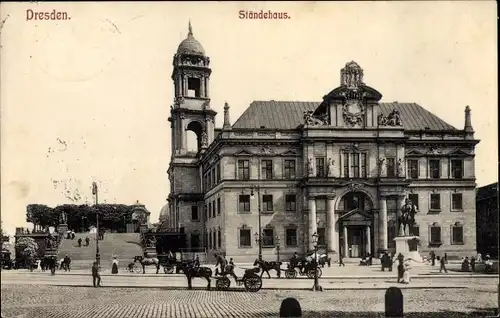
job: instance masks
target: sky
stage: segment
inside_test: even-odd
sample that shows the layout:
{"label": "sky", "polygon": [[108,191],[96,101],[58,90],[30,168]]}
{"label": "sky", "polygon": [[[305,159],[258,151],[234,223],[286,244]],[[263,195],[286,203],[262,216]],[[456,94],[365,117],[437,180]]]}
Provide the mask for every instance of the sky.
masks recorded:
{"label": "sky", "polygon": [[[167,170],[171,153],[169,113],[173,100],[172,59],[180,42],[186,38],[190,19],[195,38],[200,41],[211,60],[212,73],[210,85],[211,107],[219,112],[215,124],[222,126],[224,101],[229,102],[231,123],[235,122],[253,100],[287,100],[320,101],[324,95],[339,85],[341,68],[354,59],[364,70],[364,81],[383,94],[382,101],[416,102],[457,128],[463,129],[465,105],[470,105],[475,136],[481,140],[476,149],[476,174],[479,187],[497,181],[497,102],[497,50],[496,3],[492,1],[430,2],[407,2],[233,2],[229,3],[207,2],[39,3],[1,3],[0,66],[1,152],[1,214],[4,230],[12,234],[16,226],[25,226],[26,205],[34,203],[56,206],[60,204],[93,202],[90,183],[97,181],[100,189],[99,202],[132,204],[139,200],[151,213],[151,221],[156,220],[169,192]],[[287,12],[290,19],[282,20],[239,19],[239,10]],[[37,12],[66,12],[72,19],[60,21],[27,20],[27,9]]]}

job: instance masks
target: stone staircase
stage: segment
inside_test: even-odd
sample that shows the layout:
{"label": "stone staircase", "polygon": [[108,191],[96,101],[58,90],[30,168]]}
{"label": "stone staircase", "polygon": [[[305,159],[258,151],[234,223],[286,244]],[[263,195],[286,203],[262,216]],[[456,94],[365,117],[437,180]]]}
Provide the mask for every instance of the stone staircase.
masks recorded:
{"label": "stone staircase", "polygon": [[[105,233],[103,240],[99,241],[100,256],[101,262],[101,267],[106,268],[111,267],[111,263],[114,256],[120,261],[120,266],[132,261],[135,256],[143,255],[143,250],[140,241],[140,235],[137,233]],[[59,258],[63,258],[66,254],[72,259],[72,268],[77,269],[83,269],[90,268],[96,256],[96,245],[95,234],[92,234],[88,233],[75,233],[76,236],[74,240],[64,238],[59,247]],[[85,238],[90,237],[90,242],[89,246],[85,247]],[[82,247],[78,247],[78,238],[82,238]]]}

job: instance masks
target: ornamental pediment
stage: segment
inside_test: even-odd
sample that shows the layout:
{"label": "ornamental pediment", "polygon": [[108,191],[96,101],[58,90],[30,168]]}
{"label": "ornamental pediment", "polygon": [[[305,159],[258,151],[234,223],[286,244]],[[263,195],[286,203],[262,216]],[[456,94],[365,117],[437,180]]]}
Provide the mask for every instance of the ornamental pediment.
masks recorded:
{"label": "ornamental pediment", "polygon": [[348,212],[341,216],[340,215],[339,222],[340,220],[345,221],[362,221],[369,220],[373,217],[372,216],[364,211],[358,210],[360,209],[355,209],[355,210]]}
{"label": "ornamental pediment", "polygon": [[236,156],[251,156],[255,155],[247,150],[241,150],[237,152],[233,155]]}
{"label": "ornamental pediment", "polygon": [[419,156],[424,155],[424,153],[418,149],[412,149],[408,151],[407,151],[405,155],[408,156]]}
{"label": "ornamental pediment", "polygon": [[293,157],[298,156],[300,155],[296,152],[291,150],[288,150],[280,154],[280,156],[287,157]]}
{"label": "ornamental pediment", "polygon": [[467,152],[461,149],[454,149],[447,154],[450,156],[456,156],[458,157],[469,156],[471,155]]}

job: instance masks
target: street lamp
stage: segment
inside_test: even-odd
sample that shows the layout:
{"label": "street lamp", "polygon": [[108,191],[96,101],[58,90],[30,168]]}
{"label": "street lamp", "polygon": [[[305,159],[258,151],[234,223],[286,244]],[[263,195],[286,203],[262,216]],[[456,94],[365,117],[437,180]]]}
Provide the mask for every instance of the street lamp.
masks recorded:
{"label": "street lamp", "polygon": [[98,206],[98,188],[96,182],[92,182],[92,194],[95,195],[96,218],[96,260],[98,267],[100,264],[100,259],[99,240],[99,216],[98,209],[97,204]]}
{"label": "street lamp", "polygon": [[254,190],[255,189],[257,193],[258,207],[258,235],[256,232],[256,242],[258,243],[259,251],[258,257],[261,262],[262,258],[262,235],[261,214],[261,209],[260,194],[260,190],[259,186],[252,186],[251,193],[251,197],[252,201],[255,197]]}
{"label": "street lamp", "polygon": [[276,236],[276,242],[277,258],[278,263],[280,260],[280,240],[279,236]]}
{"label": "street lamp", "polygon": [[315,268],[314,277],[314,285],[312,289],[314,291],[323,291],[322,287],[319,285],[318,278],[318,270],[317,265],[318,267],[317,260],[318,240],[318,234],[315,232],[312,236],[313,241],[314,253],[314,264]]}

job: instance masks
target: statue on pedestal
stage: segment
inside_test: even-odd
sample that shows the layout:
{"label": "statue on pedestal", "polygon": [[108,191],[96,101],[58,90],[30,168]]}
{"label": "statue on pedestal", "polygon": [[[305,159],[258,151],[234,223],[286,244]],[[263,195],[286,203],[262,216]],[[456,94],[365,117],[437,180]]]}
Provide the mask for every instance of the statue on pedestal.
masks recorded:
{"label": "statue on pedestal", "polygon": [[405,204],[401,209],[401,215],[399,220],[400,228],[399,235],[402,236],[409,236],[413,235],[413,228],[415,224],[415,214],[417,213],[417,209],[415,205],[414,206],[409,198],[405,199]]}
{"label": "statue on pedestal", "polygon": [[314,177],[315,175],[315,163],[313,158],[311,157],[309,157],[308,162],[308,176],[310,177]]}
{"label": "statue on pedestal", "polygon": [[400,158],[399,157],[397,164],[397,176],[399,177],[403,177],[404,175],[403,164],[403,160]]}
{"label": "statue on pedestal", "polygon": [[201,134],[201,146],[203,147],[207,147],[208,145],[208,137],[207,133],[203,131]]}
{"label": "statue on pedestal", "polygon": [[334,175],[334,166],[335,160],[334,160],[330,158],[329,160],[328,169],[328,177],[333,177]]}

